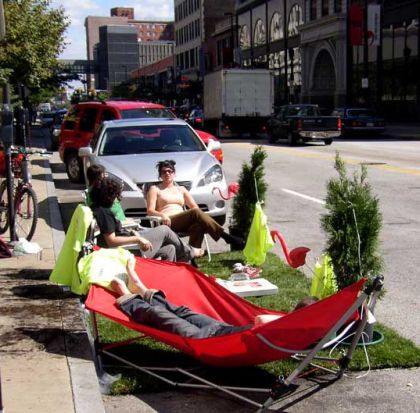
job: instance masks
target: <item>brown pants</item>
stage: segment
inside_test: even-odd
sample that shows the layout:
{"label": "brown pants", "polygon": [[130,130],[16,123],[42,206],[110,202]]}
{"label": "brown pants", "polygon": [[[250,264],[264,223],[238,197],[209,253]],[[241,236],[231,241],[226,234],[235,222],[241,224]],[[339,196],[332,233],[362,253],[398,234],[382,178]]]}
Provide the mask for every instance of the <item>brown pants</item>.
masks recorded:
{"label": "brown pants", "polygon": [[189,236],[189,244],[196,248],[201,248],[202,242],[205,234],[209,234],[216,242],[219,239],[224,230],[213,218],[198,208],[193,208],[170,217],[171,221],[171,229],[178,233],[187,233]]}

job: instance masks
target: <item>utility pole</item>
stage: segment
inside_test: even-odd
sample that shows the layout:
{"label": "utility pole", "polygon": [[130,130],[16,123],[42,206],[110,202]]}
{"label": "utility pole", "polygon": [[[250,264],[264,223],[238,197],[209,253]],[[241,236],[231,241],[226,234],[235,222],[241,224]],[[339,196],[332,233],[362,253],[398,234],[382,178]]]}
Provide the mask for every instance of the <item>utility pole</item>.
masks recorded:
{"label": "utility pole", "polygon": [[[4,11],[3,0],[0,0],[0,40],[4,38],[6,34],[5,21]],[[9,87],[7,82],[3,87],[3,103],[4,105],[8,105],[10,104],[10,100]]]}
{"label": "utility pole", "polygon": [[[3,87],[3,109],[1,112],[1,130],[0,137],[4,147],[5,155],[6,183],[8,206],[8,216],[10,236],[10,241],[16,241],[17,237],[15,229],[15,219],[13,193],[13,176],[11,160],[11,146],[13,143],[13,112],[9,109],[10,99],[8,84],[7,82]],[[3,4],[3,0],[0,0],[0,41],[4,38],[6,34],[5,20]]]}

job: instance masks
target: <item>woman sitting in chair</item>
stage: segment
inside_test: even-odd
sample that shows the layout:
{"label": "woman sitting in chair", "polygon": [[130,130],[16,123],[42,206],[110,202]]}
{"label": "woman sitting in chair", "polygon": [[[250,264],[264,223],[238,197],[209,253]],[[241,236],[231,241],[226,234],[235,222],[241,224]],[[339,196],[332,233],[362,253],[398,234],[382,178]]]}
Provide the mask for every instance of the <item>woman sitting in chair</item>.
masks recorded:
{"label": "woman sitting in chair", "polygon": [[178,233],[187,233],[189,236],[189,242],[193,247],[200,248],[205,234],[208,234],[216,241],[220,238],[224,239],[227,243],[232,244],[242,250],[246,244],[241,238],[235,237],[225,232],[222,226],[217,223],[213,218],[201,210],[185,187],[176,185],[175,180],[175,161],[171,160],[160,161],[156,166],[161,183],[151,186],[146,195],[147,209],[148,215],[161,217],[163,224],[170,226],[172,230]]}
{"label": "woman sitting in chair", "polygon": [[124,246],[137,244],[146,258],[159,258],[170,261],[183,261],[188,262],[195,258],[203,255],[204,251],[186,244],[167,226],[163,225],[155,228],[146,228],[139,231],[128,231],[123,229],[121,223],[115,216],[111,210],[115,200],[121,198],[121,184],[109,177],[105,177],[98,182],[90,191],[90,195],[92,202],[92,210],[101,234],[98,239],[98,244],[103,247],[114,248],[120,246]]}

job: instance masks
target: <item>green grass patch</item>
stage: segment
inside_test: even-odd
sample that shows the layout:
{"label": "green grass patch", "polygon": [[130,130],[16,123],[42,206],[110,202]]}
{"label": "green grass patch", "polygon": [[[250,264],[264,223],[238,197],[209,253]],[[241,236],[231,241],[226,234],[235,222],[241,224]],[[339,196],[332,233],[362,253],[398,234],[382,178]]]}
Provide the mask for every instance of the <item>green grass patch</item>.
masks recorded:
{"label": "green grass patch", "polygon": [[[268,363],[256,367],[242,368],[212,368],[200,365],[188,356],[164,344],[150,339],[146,338],[117,350],[125,357],[142,365],[153,365],[190,368],[197,367],[208,380],[215,380],[219,383],[235,385],[270,387],[279,375],[287,376],[296,366],[296,362],[290,359]],[[284,264],[282,260],[274,254],[268,254],[267,259],[262,268],[262,276],[279,287],[279,294],[259,297],[248,297],[249,301],[262,307],[284,311],[290,311],[302,297],[308,295],[310,282],[301,271],[295,270]],[[372,369],[396,368],[408,368],[420,366],[420,349],[411,341],[400,336],[393,330],[377,322],[374,328],[384,334],[384,339],[381,343],[367,346],[369,362]],[[167,390],[169,386],[145,374],[137,372],[133,369],[118,365],[112,360],[104,358],[111,374],[121,373],[121,379],[113,385],[112,394],[127,394],[142,391],[148,391]],[[213,255],[210,264],[205,258],[199,259],[200,270],[205,273],[212,274],[225,279],[229,277],[233,264],[243,260],[241,251]],[[125,340],[135,337],[139,334],[99,316],[98,324],[102,342],[108,343]],[[349,369],[359,371],[368,369],[368,365],[363,347],[358,346],[355,351]],[[346,350],[346,346],[340,346],[333,352],[335,357]],[[323,351],[324,355],[328,355],[329,351]],[[174,381],[180,378],[173,376]]]}

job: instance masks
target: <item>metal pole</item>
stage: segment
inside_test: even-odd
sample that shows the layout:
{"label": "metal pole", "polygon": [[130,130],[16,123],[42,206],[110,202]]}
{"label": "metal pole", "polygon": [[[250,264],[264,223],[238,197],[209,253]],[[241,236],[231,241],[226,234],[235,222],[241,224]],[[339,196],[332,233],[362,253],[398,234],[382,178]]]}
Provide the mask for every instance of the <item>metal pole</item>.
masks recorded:
{"label": "metal pole", "polygon": [[[3,2],[4,1],[0,0],[0,40],[4,38],[6,34],[5,19],[4,13]],[[10,96],[8,83],[3,84],[3,104],[5,105],[9,105],[10,101]]]}
{"label": "metal pole", "polygon": [[283,0],[283,20],[284,42],[284,49],[283,47],[284,55],[284,95],[285,103],[289,103],[289,98],[288,77],[288,64],[287,60],[288,58],[288,41],[287,22],[288,18],[287,13],[287,4],[286,0]]}

